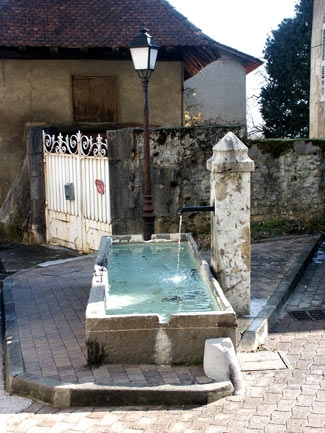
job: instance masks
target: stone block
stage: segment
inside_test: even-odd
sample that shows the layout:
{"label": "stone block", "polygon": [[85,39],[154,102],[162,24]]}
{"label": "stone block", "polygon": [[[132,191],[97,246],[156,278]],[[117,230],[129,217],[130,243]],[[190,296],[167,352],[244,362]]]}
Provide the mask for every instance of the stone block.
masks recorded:
{"label": "stone block", "polygon": [[245,392],[245,388],[237,357],[232,342],[230,338],[215,338],[206,340],[204,349],[203,368],[206,375],[217,382],[229,380],[232,382],[235,390],[234,394],[240,395]]}

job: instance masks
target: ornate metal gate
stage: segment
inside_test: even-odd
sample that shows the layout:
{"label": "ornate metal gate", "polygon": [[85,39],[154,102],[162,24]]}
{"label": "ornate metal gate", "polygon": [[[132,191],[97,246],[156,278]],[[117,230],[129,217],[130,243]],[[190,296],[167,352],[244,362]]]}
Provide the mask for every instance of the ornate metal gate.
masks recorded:
{"label": "ornate metal gate", "polygon": [[107,140],[98,135],[96,139],[84,135],[79,131],[73,135],[63,137],[61,133],[57,136],[48,134],[43,131],[43,143],[45,174],[46,204],[46,230],[47,242],[72,248],[82,252],[97,251],[101,236],[112,233],[110,205],[108,146]]}

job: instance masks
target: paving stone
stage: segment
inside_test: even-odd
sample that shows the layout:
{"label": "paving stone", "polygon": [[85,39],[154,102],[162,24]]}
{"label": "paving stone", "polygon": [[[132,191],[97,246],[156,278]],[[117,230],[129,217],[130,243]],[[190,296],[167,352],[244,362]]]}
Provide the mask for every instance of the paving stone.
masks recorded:
{"label": "paving stone", "polygon": [[270,370],[286,369],[287,367],[282,358],[279,352],[268,351],[264,351],[252,352],[238,352],[238,358],[240,365],[241,370],[244,371]]}
{"label": "paving stone", "polygon": [[286,427],[287,426],[283,425],[270,423],[264,426],[264,433],[276,433],[287,432]]}
{"label": "paving stone", "polygon": [[[317,273],[318,265],[312,265],[308,269],[302,282],[295,293],[294,302],[289,300],[269,338],[273,352],[282,352],[290,358],[291,369],[279,370],[265,370],[245,372],[244,377],[247,389],[244,396],[233,396],[206,406],[194,408],[139,407],[117,408],[84,408],[77,412],[73,409],[59,409],[29,401],[22,413],[16,414],[12,411],[6,415],[8,433],[30,432],[26,428],[33,429],[37,433],[56,426],[59,432],[112,433],[116,432],[131,433],[169,433],[173,431],[184,433],[204,432],[239,433],[315,433],[325,431],[321,423],[325,416],[325,404],[324,354],[325,344],[324,325],[307,322],[300,323],[289,318],[287,310],[307,300],[303,298],[308,288],[308,302],[321,300],[320,292],[325,290],[325,268]],[[62,276],[67,288],[65,292],[68,303],[64,303],[57,296],[59,284],[48,287],[49,278],[60,278],[52,269],[40,275],[34,272],[34,284],[30,284],[31,279],[23,279],[26,289],[17,291],[18,308],[21,313],[21,322],[24,332],[31,327],[30,319],[35,314],[35,320],[48,321],[42,328],[33,327],[42,356],[46,347],[51,346],[49,357],[55,358],[56,353],[61,355],[62,371],[56,364],[52,367],[61,377],[74,370],[74,378],[98,380],[112,377],[129,380],[139,377],[135,367],[117,366],[96,373],[86,365],[86,352],[83,329],[75,330],[71,328],[83,326],[82,303],[87,301],[87,290],[80,289],[84,283],[83,278],[75,279],[76,287],[71,282],[71,276],[86,271],[75,264],[71,274],[66,267]],[[286,269],[290,268],[294,260],[293,255],[296,241],[282,242],[278,252],[271,254],[276,274],[269,277],[270,267],[260,267],[251,277],[263,279],[263,296],[267,297],[275,281],[281,279],[281,261],[285,260],[286,248],[289,252],[291,265],[286,263]],[[140,373],[147,381],[167,377],[185,382],[193,376],[199,381],[204,375],[199,367],[190,372],[183,366],[178,370],[169,366],[158,369],[154,366],[140,366]],[[43,287],[52,303],[48,309],[45,302],[41,302],[39,308],[30,308],[30,300],[38,297],[35,284]],[[33,341],[26,332],[26,347],[29,351],[28,357],[35,360],[31,346]],[[259,246],[259,251],[268,251],[265,246]],[[33,366],[32,360],[27,367],[32,370]],[[255,263],[264,263],[260,257]],[[129,379],[125,373],[129,367]],[[315,278],[318,284],[311,284]],[[67,354],[66,358],[62,357],[63,352]]]}

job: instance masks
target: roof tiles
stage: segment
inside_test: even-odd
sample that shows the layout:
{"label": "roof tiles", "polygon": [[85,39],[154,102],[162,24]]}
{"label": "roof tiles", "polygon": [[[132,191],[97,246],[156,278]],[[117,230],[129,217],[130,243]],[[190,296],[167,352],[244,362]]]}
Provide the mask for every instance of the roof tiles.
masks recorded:
{"label": "roof tiles", "polygon": [[161,47],[160,56],[164,53],[164,58],[168,59],[173,49],[177,51],[178,59],[184,59],[184,73],[186,78],[196,73],[205,66],[220,57],[220,52],[225,51],[229,54],[235,56],[246,65],[247,72],[253,70],[261,64],[259,60],[217,42],[205,35],[182,15],[166,0],[0,0],[0,46],[5,56],[14,57],[16,52],[11,49],[17,50],[21,47],[30,50],[51,48],[70,49],[118,49],[125,50],[143,25],[147,27],[156,41]]}
{"label": "roof tiles", "polygon": [[168,46],[195,46],[210,45],[214,41],[201,33],[198,29],[179,13],[165,0],[23,0],[1,0],[0,5],[0,46],[52,46],[84,48],[88,47],[127,46],[143,24],[153,33],[158,44]]}

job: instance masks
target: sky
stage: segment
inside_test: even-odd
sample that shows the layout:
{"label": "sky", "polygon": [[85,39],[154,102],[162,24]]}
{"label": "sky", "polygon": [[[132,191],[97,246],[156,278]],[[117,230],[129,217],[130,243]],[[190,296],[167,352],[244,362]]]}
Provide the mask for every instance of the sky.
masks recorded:
{"label": "sky", "polygon": [[294,16],[294,6],[297,0],[168,0],[175,8],[206,34],[218,42],[229,46],[252,56],[262,58],[262,54],[267,36],[272,30],[276,29],[283,19]]}
{"label": "sky", "polygon": [[[275,31],[284,18],[290,18],[295,15],[294,6],[298,0],[168,0],[174,7],[207,35],[216,41],[220,43],[263,60],[263,51],[267,37],[273,29]],[[247,97],[259,94],[262,83],[261,73],[257,71],[250,73],[247,77]],[[251,110],[256,119],[255,123],[260,122],[258,111],[256,108]]]}

